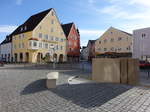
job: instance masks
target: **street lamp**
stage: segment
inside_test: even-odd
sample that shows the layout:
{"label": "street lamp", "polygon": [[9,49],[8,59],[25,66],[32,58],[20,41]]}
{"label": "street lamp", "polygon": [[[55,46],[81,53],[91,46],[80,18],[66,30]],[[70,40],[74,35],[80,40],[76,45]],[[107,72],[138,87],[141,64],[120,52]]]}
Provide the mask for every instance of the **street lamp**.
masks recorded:
{"label": "street lamp", "polygon": [[52,45],[50,47],[53,51],[53,57],[52,55],[53,59],[53,69],[57,68],[56,67],[55,64],[56,60],[54,56],[55,51],[55,47],[56,46]]}

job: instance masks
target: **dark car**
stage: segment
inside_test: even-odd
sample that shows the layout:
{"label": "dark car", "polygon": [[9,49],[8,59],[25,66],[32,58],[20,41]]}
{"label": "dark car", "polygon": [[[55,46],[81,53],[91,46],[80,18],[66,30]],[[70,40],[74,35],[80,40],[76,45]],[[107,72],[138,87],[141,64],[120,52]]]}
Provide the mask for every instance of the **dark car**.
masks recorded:
{"label": "dark car", "polygon": [[2,61],[0,61],[0,67],[4,66],[4,62]]}
{"label": "dark car", "polygon": [[143,69],[150,69],[150,63],[147,61],[140,61],[139,64],[140,68]]}

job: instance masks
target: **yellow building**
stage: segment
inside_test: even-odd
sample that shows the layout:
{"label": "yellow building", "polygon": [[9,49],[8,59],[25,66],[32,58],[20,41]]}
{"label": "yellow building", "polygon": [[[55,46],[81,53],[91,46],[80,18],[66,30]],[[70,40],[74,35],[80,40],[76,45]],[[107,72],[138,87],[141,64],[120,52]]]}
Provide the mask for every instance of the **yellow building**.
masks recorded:
{"label": "yellow building", "polygon": [[12,39],[13,49],[12,48],[13,58],[14,62],[28,62],[35,63],[40,62],[44,59],[46,59],[49,61],[57,60],[57,62],[59,61],[64,62],[62,61],[66,61],[66,38],[60,23],[56,15],[56,13],[54,9],[49,9],[47,10],[31,16],[28,20],[17,28],[12,34],[13,35]]}
{"label": "yellow building", "polygon": [[101,55],[102,56],[111,56],[126,57],[131,57],[132,55],[132,43],[133,39],[132,34],[130,34],[126,32],[120,30],[112,27],[110,27],[100,38],[96,40],[95,45],[95,51],[97,56]]}

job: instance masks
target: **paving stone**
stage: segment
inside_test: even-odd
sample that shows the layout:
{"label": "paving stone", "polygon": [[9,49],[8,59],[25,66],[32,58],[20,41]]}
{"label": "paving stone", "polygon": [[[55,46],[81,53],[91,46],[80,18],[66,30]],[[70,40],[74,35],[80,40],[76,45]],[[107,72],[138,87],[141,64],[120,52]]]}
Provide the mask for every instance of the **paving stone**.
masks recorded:
{"label": "paving stone", "polygon": [[0,68],[0,112],[144,112],[142,111],[150,112],[150,89],[146,89],[141,87],[136,87],[124,85],[114,84],[108,84],[100,83],[102,84],[94,83],[88,83],[69,85],[68,82],[68,78],[76,75],[87,74],[82,71],[76,70],[59,70],[60,76],[57,82],[57,89],[47,89],[45,86],[45,78],[47,74],[52,71],[50,68],[30,67],[25,68],[21,67],[15,67],[14,68],[12,64],[11,67],[5,68]]}

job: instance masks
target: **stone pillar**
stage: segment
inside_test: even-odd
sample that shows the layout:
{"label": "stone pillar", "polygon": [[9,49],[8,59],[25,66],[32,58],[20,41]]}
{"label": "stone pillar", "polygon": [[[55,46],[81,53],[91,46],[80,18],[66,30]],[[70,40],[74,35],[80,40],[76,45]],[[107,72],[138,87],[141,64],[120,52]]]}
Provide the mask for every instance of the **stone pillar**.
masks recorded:
{"label": "stone pillar", "polygon": [[128,59],[126,58],[121,58],[120,61],[120,72],[121,70],[120,75],[120,82],[123,84],[127,84],[128,80],[127,82],[128,78],[127,75],[128,77]]}
{"label": "stone pillar", "polygon": [[128,59],[128,84],[133,85],[137,85],[139,82],[139,60],[137,59]]}

